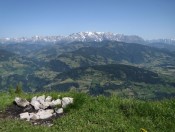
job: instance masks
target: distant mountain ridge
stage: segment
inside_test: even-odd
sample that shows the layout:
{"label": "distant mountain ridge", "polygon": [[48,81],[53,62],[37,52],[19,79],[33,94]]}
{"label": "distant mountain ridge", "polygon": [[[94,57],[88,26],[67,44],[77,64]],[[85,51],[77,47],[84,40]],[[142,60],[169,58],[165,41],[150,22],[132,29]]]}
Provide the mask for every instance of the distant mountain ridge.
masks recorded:
{"label": "distant mountain ridge", "polygon": [[117,34],[109,32],[77,32],[79,33],[74,33],[67,36],[60,36],[62,35],[54,36],[36,36],[29,38],[24,37],[18,38],[0,38],[0,43],[6,44],[7,43],[24,43],[22,42],[29,43],[64,43],[69,43],[77,41],[78,42],[99,42],[107,40],[110,41],[117,41],[129,43],[138,43],[142,44],[158,42],[162,43],[166,43],[175,45],[175,39],[163,39],[149,40],[145,40],[142,38],[136,35],[131,35]]}

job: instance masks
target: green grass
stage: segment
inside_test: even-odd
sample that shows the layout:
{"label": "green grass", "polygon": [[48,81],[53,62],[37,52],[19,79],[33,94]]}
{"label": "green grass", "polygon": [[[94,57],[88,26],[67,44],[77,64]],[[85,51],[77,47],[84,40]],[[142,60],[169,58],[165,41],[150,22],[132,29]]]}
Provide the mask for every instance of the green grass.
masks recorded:
{"label": "green grass", "polygon": [[[65,96],[72,96],[75,100],[74,105],[71,105],[66,111],[66,115],[54,121],[54,125],[51,127],[38,126],[34,126],[29,122],[12,119],[0,119],[0,132],[17,132],[21,131],[30,132],[49,132],[47,131],[58,132],[58,131],[65,132],[93,131],[116,132],[139,132],[141,128],[145,129],[149,132],[175,132],[175,99],[170,100],[154,101],[149,102],[130,99],[123,99],[115,96],[107,97],[102,96],[94,97],[87,95],[88,94],[69,92],[71,93],[59,93],[53,92],[51,93],[39,93],[34,95],[40,95],[44,94],[52,96],[57,99],[58,95]],[[6,93],[0,93],[0,108],[4,108],[12,102],[15,96],[15,95],[12,96]],[[23,94],[22,97],[29,99],[35,96],[32,94]]]}

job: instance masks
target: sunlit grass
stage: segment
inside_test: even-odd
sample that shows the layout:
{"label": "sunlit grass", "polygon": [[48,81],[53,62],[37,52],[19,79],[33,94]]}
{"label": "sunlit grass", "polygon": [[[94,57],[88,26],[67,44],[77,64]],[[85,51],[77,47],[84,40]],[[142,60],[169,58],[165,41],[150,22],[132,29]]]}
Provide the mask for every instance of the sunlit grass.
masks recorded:
{"label": "sunlit grass", "polygon": [[[49,95],[55,98],[66,96],[70,96],[74,98],[75,103],[65,110],[66,112],[65,116],[61,117],[54,121],[54,125],[52,127],[40,126],[34,126],[28,122],[18,120],[10,119],[0,119],[0,131],[12,132],[23,131],[31,132],[39,131],[43,132],[48,131],[55,131],[53,132],[62,131],[70,132],[75,131],[104,131],[127,132],[138,132],[142,129],[146,130],[149,132],[175,132],[175,101],[173,98],[172,100],[154,101],[149,102],[136,100],[132,99],[123,99],[116,96],[107,97],[101,96],[96,97],[92,97],[86,94],[80,93],[71,92],[67,93],[62,93],[53,92],[49,93],[25,94],[23,94],[20,96],[29,99],[36,95],[43,95],[41,94]],[[0,102],[1,108],[5,108],[6,106],[10,105],[16,95],[10,95],[6,93],[0,93]]]}

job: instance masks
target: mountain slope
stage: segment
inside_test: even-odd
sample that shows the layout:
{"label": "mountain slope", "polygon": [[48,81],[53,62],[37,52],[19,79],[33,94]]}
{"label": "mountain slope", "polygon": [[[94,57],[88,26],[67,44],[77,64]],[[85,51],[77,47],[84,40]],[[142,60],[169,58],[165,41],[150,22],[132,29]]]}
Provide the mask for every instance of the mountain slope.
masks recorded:
{"label": "mountain slope", "polygon": [[48,84],[48,80],[45,78],[40,78],[40,76],[37,76],[37,72],[38,72],[44,67],[43,63],[40,62],[30,58],[22,57],[20,56],[5,50],[4,49],[0,49],[0,91],[7,91],[10,85],[16,86],[19,82],[22,82],[23,86],[25,91],[32,91],[32,89],[42,89],[42,86],[46,85],[47,82]]}
{"label": "mountain slope", "polygon": [[160,83],[161,81],[161,80],[156,73],[146,70],[132,66],[119,64],[112,64],[110,65],[101,65],[97,66],[83,67],[73,69],[66,72],[64,72],[58,75],[57,78],[63,80],[66,78],[71,77],[69,78],[76,79],[81,78],[81,76],[85,76],[83,75],[87,74],[94,75],[92,74],[96,71],[103,72],[103,74],[110,77],[114,79],[118,79],[128,81],[140,82],[151,83]]}
{"label": "mountain slope", "polygon": [[0,45],[0,49],[1,48],[10,52],[17,54],[17,55],[30,57],[31,56],[36,52],[44,48],[49,48],[47,47],[50,46],[49,47],[52,45],[50,45],[46,46],[48,45],[42,44],[37,43],[33,44],[31,43],[27,43],[23,42],[25,43],[16,43],[8,44]]}
{"label": "mountain slope", "polygon": [[[93,95],[101,95],[99,94],[107,95],[116,94],[123,97],[132,97],[142,99],[161,99],[165,97],[169,98],[173,96],[175,96],[175,92],[174,87],[162,78],[156,73],[140,68],[135,67],[127,65],[117,64],[113,64],[109,65],[105,65],[93,66],[76,68],[59,74],[58,75],[52,83],[48,85],[48,88],[52,88],[49,90],[64,91],[75,90],[77,91],[89,93]],[[170,95],[168,91],[172,91],[170,93]],[[46,89],[47,91],[47,86]]]}
{"label": "mountain slope", "polygon": [[8,60],[15,55],[16,54],[14,54],[3,49],[0,49],[0,61],[4,61]]}
{"label": "mountain slope", "polygon": [[130,43],[116,42],[107,41],[103,42],[99,42],[98,45],[102,44],[101,45],[101,46],[84,47],[77,50],[68,53],[64,53],[59,56],[54,60],[59,60],[65,63],[71,67],[77,67],[91,65],[108,64],[115,63],[134,64],[142,66],[157,66],[161,64],[175,64],[174,55],[173,53],[166,51],[138,44]]}

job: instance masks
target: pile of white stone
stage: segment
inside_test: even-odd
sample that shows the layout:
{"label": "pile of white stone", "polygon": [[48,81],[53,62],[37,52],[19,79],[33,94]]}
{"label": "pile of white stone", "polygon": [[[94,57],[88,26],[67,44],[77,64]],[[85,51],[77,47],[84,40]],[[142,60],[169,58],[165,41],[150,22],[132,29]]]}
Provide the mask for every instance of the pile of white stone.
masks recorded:
{"label": "pile of white stone", "polygon": [[43,96],[36,96],[31,99],[31,102],[30,102],[25,99],[23,99],[19,97],[14,98],[17,105],[26,109],[31,107],[36,111],[30,113],[26,111],[26,112],[20,114],[20,119],[27,119],[28,121],[32,120],[47,119],[53,117],[51,116],[56,116],[58,114],[63,114],[64,108],[66,108],[68,105],[73,104],[73,98],[69,97],[64,97],[61,99],[52,100],[52,98],[51,96],[45,97],[45,95],[41,95]]}

